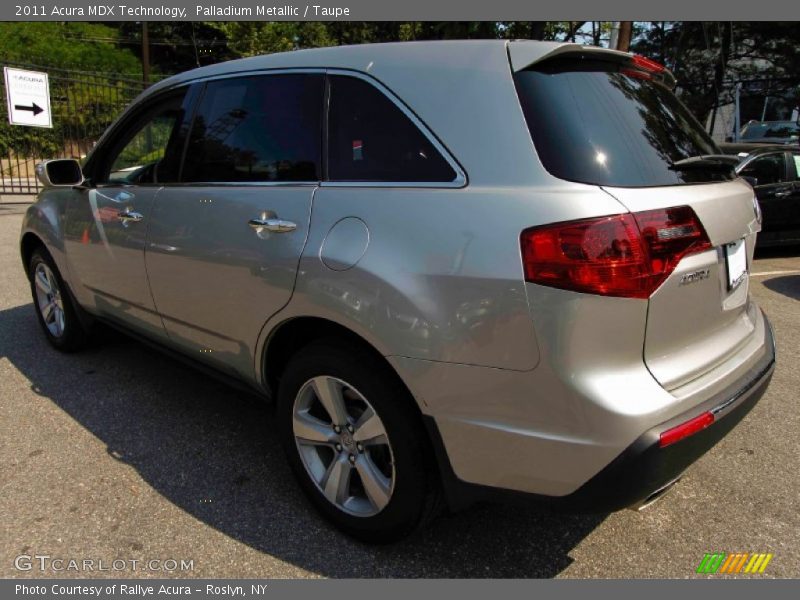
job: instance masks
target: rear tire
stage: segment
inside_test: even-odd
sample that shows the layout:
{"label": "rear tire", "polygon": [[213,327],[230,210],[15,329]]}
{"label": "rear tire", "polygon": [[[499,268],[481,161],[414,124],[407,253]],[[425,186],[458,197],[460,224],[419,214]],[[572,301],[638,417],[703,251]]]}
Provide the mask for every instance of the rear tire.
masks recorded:
{"label": "rear tire", "polygon": [[413,399],[389,367],[378,358],[356,345],[333,340],[316,342],[299,351],[289,362],[280,381],[277,402],[277,419],[280,437],[291,467],[302,489],[322,515],[344,532],[362,541],[388,543],[405,537],[430,520],[438,510],[440,493],[431,450]]}
{"label": "rear tire", "polygon": [[40,247],[32,252],[28,271],[34,305],[39,323],[51,345],[62,352],[75,352],[85,348],[88,342],[88,332],[78,315],[80,308],[76,306],[69,291],[60,274],[51,256],[45,249]]}

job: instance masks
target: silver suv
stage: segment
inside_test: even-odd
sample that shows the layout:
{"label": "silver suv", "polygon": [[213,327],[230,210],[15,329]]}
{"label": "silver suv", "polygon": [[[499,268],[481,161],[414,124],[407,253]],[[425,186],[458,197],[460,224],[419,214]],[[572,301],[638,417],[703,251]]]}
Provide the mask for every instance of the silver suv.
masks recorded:
{"label": "silver suv", "polygon": [[606,511],[642,504],[660,494],[737,423],[763,394],[774,368],[775,351],[769,322],[749,296],[748,272],[760,219],[753,192],[671,91],[673,76],[659,64],[638,56],[571,44],[495,41],[365,45],[274,54],[205,67],[167,79],[147,90],[104,135],[82,169],[75,160],[56,160],[38,166],[45,189],[24,219],[20,246],[40,323],[52,346],[69,352],[84,346],[95,321],[113,325],[275,400],[281,441],[301,487],[324,516],[353,536],[378,542],[400,538],[426,522],[445,501],[453,507],[501,493],[536,498],[570,510]]}

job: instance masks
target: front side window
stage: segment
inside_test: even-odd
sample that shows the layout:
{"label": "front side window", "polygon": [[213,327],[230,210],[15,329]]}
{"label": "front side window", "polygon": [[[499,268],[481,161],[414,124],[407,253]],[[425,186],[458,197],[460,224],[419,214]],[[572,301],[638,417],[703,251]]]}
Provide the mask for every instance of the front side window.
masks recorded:
{"label": "front side window", "polygon": [[184,117],[184,90],[159,101],[155,105],[144,111],[114,145],[98,179],[98,183],[121,184],[154,184],[177,182],[181,145],[179,130]]}
{"label": "front side window", "polygon": [[321,176],[321,120],[324,79],[321,74],[285,74],[253,76],[212,81],[208,83],[193,120],[190,132],[181,180],[185,182],[243,182],[318,181]]}
{"label": "front side window", "polygon": [[786,167],[783,153],[773,153],[756,158],[749,163],[739,174],[743,176],[749,176],[755,178],[758,186],[780,183],[786,181]]}
{"label": "front side window", "polygon": [[330,81],[330,94],[328,136],[328,178],[333,181],[396,182],[453,182],[457,174],[431,142],[398,106],[376,87],[361,79],[347,76],[331,76]]}

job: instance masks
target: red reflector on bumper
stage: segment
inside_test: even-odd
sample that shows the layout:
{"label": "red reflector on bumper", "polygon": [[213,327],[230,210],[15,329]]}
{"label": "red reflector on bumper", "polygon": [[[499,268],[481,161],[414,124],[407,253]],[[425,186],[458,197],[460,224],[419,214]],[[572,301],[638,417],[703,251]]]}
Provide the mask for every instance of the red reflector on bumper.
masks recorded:
{"label": "red reflector on bumper", "polygon": [[659,446],[663,448],[677,442],[702,430],[714,423],[715,417],[711,412],[706,412],[686,422],[665,431],[660,434]]}

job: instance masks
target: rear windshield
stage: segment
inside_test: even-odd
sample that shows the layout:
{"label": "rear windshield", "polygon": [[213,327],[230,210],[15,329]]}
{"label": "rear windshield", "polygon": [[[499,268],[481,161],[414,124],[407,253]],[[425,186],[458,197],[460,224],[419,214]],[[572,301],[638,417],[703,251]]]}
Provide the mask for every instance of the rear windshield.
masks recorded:
{"label": "rear windshield", "polygon": [[735,175],[721,170],[693,168],[681,171],[670,167],[677,161],[695,156],[721,153],[713,141],[684,106],[667,87],[653,79],[646,73],[633,70],[620,63],[572,57],[550,60],[515,74],[516,87],[530,132],[540,159],[551,174],[562,179],[590,184],[627,187],[658,186],[729,180]]}

